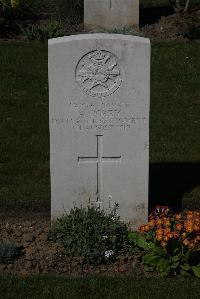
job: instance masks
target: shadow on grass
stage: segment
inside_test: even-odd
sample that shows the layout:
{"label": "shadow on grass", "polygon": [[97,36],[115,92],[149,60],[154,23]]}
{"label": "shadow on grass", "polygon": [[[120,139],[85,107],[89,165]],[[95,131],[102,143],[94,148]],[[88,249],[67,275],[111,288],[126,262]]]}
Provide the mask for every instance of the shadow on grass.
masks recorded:
{"label": "shadow on grass", "polygon": [[141,8],[140,11],[140,19],[139,24],[140,22],[140,27],[142,27],[146,25],[150,25],[159,21],[163,15],[165,17],[174,13],[174,11],[172,7],[168,6],[169,7],[149,7]]}
{"label": "shadow on grass", "polygon": [[[150,163],[149,180],[149,210],[151,211],[157,205],[166,205],[171,207],[173,211],[180,211],[182,208],[182,202],[185,194],[189,192],[199,185],[200,185],[200,163]],[[200,208],[200,202],[199,205]]]}
{"label": "shadow on grass", "polygon": [[[149,176],[149,212],[151,212],[156,205],[170,206],[173,211],[180,211],[184,208],[191,209],[200,209],[200,163],[166,163],[150,163]],[[45,201],[37,200],[39,201],[33,201],[27,198],[27,200],[19,201],[21,200],[0,200],[0,217],[4,218],[12,217],[28,219],[35,217],[50,218],[50,198]],[[196,192],[192,192],[196,187],[199,188]]]}

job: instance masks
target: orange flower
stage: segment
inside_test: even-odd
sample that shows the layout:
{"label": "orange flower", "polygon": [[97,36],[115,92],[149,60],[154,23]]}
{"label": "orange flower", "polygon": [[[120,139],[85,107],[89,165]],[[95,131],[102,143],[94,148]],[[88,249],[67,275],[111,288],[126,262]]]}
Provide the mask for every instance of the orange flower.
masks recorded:
{"label": "orange flower", "polygon": [[178,231],[181,231],[182,227],[183,226],[179,223],[177,224],[175,225],[177,226],[175,226]]}
{"label": "orange flower", "polygon": [[175,214],[175,218],[177,221],[181,220],[181,214]]}
{"label": "orange flower", "polygon": [[157,218],[156,223],[157,226],[161,226],[163,223],[164,222],[160,219],[158,219]]}
{"label": "orange flower", "polygon": [[164,241],[168,242],[169,241],[169,237],[168,236],[164,236],[163,239]]}
{"label": "orange flower", "polygon": [[189,215],[193,215],[193,212],[191,211],[187,211],[186,214]]}
{"label": "orange flower", "polygon": [[188,246],[189,242],[188,238],[187,240],[186,238],[183,242],[184,245],[187,246]]}
{"label": "orange flower", "polygon": [[199,227],[200,226],[195,224],[193,228],[194,231],[197,232],[200,230]]}
{"label": "orange flower", "polygon": [[155,219],[154,221],[153,219],[149,221],[148,224],[150,228],[153,228],[155,225]]}
{"label": "orange flower", "polygon": [[180,235],[179,232],[173,232],[173,236],[176,240],[177,237],[178,239]]}
{"label": "orange flower", "polygon": [[162,228],[159,228],[155,231],[157,232],[155,233],[160,235],[161,234],[162,235],[164,231]]}
{"label": "orange flower", "polygon": [[163,234],[166,235],[170,233],[170,231],[171,233],[170,228],[167,228],[163,229]]}
{"label": "orange flower", "polygon": [[145,233],[147,231],[145,229],[146,225],[143,225],[139,227],[139,232],[141,233]]}
{"label": "orange flower", "polygon": [[193,215],[194,216],[192,211],[189,211],[185,214],[187,215],[187,219],[189,219],[189,220],[193,219]]}
{"label": "orange flower", "polygon": [[164,223],[169,220],[168,219],[167,217],[164,217],[162,218],[163,222]]}
{"label": "orange flower", "polygon": [[160,241],[163,239],[163,231],[160,227],[160,229],[157,229],[156,232],[156,238],[159,242]]}
{"label": "orange flower", "polygon": [[156,235],[156,240],[160,241],[164,238],[163,237],[162,235]]}
{"label": "orange flower", "polygon": [[200,235],[197,235],[196,238],[196,240],[200,241]]}
{"label": "orange flower", "polygon": [[192,225],[190,226],[186,226],[185,230],[186,228],[186,232],[191,233],[193,232],[193,226]]}
{"label": "orange flower", "polygon": [[184,226],[186,230],[186,232],[190,232],[189,233],[193,232],[193,222],[191,220],[187,220],[184,222]]}
{"label": "orange flower", "polygon": [[161,241],[161,246],[164,247],[167,245],[167,242],[163,241]]}
{"label": "orange flower", "polygon": [[191,249],[192,248],[196,245],[195,244],[194,242],[189,242],[188,247],[189,248]]}
{"label": "orange flower", "polygon": [[170,239],[174,238],[173,237],[173,233],[169,232],[171,233],[167,233],[167,237]]}
{"label": "orange flower", "polygon": [[167,227],[171,226],[171,222],[168,220],[167,219],[164,223],[165,227]]}

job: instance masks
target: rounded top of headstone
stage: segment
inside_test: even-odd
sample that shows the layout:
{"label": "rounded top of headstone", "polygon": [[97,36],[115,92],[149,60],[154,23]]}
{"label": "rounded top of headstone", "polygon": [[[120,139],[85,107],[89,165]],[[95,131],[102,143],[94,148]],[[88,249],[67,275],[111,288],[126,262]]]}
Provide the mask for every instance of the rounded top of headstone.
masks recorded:
{"label": "rounded top of headstone", "polygon": [[89,40],[94,40],[96,39],[101,40],[99,39],[106,40],[119,40],[130,41],[134,42],[150,44],[150,40],[147,38],[137,36],[120,34],[106,33],[92,33],[88,34],[82,34],[67,36],[50,39],[48,40],[48,44],[50,45],[68,42],[74,41]]}

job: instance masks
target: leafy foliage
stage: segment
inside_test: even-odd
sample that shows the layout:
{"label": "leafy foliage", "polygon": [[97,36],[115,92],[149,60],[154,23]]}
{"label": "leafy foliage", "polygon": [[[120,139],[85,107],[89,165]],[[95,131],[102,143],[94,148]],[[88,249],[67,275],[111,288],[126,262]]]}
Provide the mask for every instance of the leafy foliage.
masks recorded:
{"label": "leafy foliage", "polygon": [[50,235],[50,239],[63,245],[65,249],[66,254],[71,257],[76,256],[81,256],[86,258],[88,262],[96,264],[108,261],[113,260],[123,248],[128,232],[126,225],[119,221],[119,218],[112,213],[107,214],[102,210],[93,206],[89,206],[88,208],[78,208],[76,207],[70,211],[70,213],[65,215],[56,221],[52,228]]}
{"label": "leafy foliage", "polygon": [[22,27],[21,29],[24,34],[28,39],[29,40],[33,40],[44,41],[53,38],[59,37],[64,35],[64,32],[62,23],[57,21],[52,21],[45,25],[31,25],[24,29]]}
{"label": "leafy foliage", "polygon": [[140,227],[139,232],[129,233],[129,239],[133,247],[139,248],[143,251],[142,258],[142,262],[146,271],[155,271],[164,276],[171,274],[180,274],[186,276],[194,275],[200,278],[200,246],[199,242],[200,238],[199,236],[200,232],[200,213],[188,211],[185,216],[179,214],[173,215],[168,208],[165,208],[160,210],[157,209],[150,215],[148,224]]}
{"label": "leafy foliage", "polygon": [[18,246],[15,242],[7,241],[0,241],[0,263],[6,264],[9,263],[13,262],[14,260],[18,258],[21,254],[22,247]]}

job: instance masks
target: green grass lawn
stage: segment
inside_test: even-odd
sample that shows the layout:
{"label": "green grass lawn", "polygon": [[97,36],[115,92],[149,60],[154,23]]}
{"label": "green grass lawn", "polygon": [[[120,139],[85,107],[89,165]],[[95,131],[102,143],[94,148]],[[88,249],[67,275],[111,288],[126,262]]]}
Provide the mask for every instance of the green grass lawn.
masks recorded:
{"label": "green grass lawn", "polygon": [[200,280],[196,279],[170,278],[156,278],[134,277],[121,277],[111,278],[99,277],[79,278],[43,277],[21,278],[8,277],[6,278],[0,277],[0,298],[13,298],[22,299],[26,298],[29,299],[33,298],[42,299],[48,298],[49,299],[63,298],[70,299],[104,299],[102,298],[111,299],[123,299],[150,299],[148,298],[157,299],[200,299]]}
{"label": "green grass lawn", "polygon": [[0,133],[1,137],[0,154],[0,200],[6,200],[15,199],[19,200],[23,199],[38,200],[44,201],[50,198],[49,175],[49,140],[48,117],[48,95],[47,62],[47,46],[43,44],[15,43],[2,43],[0,46],[0,67],[1,71],[0,90],[0,96],[1,100],[0,105],[1,122]]}
{"label": "green grass lawn", "polygon": [[[1,119],[0,132],[1,139],[0,150],[0,200],[8,202],[10,200],[27,200],[44,202],[50,200],[49,155],[48,103],[47,53],[47,45],[42,43],[2,42],[0,46],[0,68],[1,72],[0,89],[0,115]],[[179,43],[171,42],[153,43],[152,48],[151,83],[151,109],[150,132],[150,162],[200,162],[200,62],[199,58],[200,42]]]}

